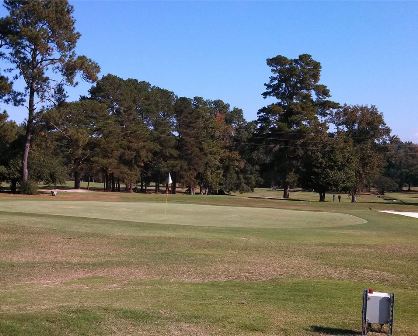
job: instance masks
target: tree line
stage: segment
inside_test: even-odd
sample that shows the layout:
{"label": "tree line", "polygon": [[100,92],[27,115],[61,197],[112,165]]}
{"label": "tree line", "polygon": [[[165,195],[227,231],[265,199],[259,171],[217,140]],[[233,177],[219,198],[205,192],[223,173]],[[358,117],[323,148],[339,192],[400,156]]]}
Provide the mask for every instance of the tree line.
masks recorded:
{"label": "tree line", "polygon": [[[272,73],[262,95],[274,102],[261,108],[255,121],[246,121],[241,110],[219,100],[179,97],[173,92],[136,79],[123,79],[111,73],[98,79],[99,65],[87,57],[75,55],[75,46],[80,35],[75,29],[72,7],[64,0],[7,0],[3,3],[9,15],[0,19],[0,57],[5,65],[0,70],[0,100],[28,108],[26,122],[20,125],[8,119],[7,112],[0,113],[0,181],[10,183],[10,191],[33,192],[37,181],[58,184],[71,177],[75,188],[80,188],[81,179],[101,181],[106,191],[146,191],[153,182],[156,193],[165,184],[169,171],[173,180],[170,191],[174,193],[180,183],[189,193],[214,194],[253,190],[256,185],[283,187],[283,197],[288,199],[291,188],[300,187],[318,192],[321,201],[325,200],[325,193],[331,191],[350,193],[354,202],[358,192],[375,187],[381,192],[409,187],[418,183],[418,145],[402,141],[392,134],[378,109],[372,105],[348,105],[332,101],[330,90],[320,82],[321,64],[305,53],[294,59],[279,55],[266,60]],[[80,78],[93,84],[88,94],[75,102],[67,102],[66,86],[76,85]],[[15,82],[19,79],[24,82],[24,89],[18,90]]]}

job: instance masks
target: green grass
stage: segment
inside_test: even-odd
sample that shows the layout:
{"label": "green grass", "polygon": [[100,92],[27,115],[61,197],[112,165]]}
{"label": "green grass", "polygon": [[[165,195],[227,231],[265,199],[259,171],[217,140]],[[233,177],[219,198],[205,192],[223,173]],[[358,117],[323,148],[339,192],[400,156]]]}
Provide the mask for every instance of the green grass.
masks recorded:
{"label": "green grass", "polygon": [[[292,193],[293,201],[263,199],[271,191],[258,189],[255,194],[230,196],[206,196],[171,195],[166,209],[164,195],[92,193],[80,195],[39,196],[31,197],[1,195],[0,203],[0,335],[322,335],[357,334],[360,329],[361,295],[363,288],[372,287],[376,290],[396,292],[395,335],[418,335],[418,219],[378,212],[383,209],[418,211],[417,193],[387,194],[387,200],[370,195],[361,196],[358,204],[351,204],[345,197],[342,204],[316,202],[315,194],[300,192]],[[262,197],[257,200],[246,196]]]}
{"label": "green grass", "polygon": [[58,215],[117,220],[122,219],[126,221],[162,224],[168,224],[202,226],[273,228],[280,228],[287,227],[291,228],[345,226],[365,223],[361,218],[350,215],[338,213],[286,210],[288,209],[255,208],[223,206],[183,204],[173,203],[166,204],[145,202],[140,203],[126,202],[107,202],[104,207],[103,202],[56,201],[48,203],[32,201],[9,202],[3,201],[0,205],[0,211],[9,212]]}

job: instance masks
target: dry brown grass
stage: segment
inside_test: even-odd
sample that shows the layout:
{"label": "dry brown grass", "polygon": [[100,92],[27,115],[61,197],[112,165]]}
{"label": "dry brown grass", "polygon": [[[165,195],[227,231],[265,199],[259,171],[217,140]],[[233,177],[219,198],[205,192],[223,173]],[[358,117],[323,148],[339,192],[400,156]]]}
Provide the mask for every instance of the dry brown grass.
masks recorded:
{"label": "dry brown grass", "polygon": [[200,325],[182,322],[172,322],[162,325],[139,325],[136,323],[120,320],[114,320],[106,326],[107,331],[114,336],[136,335],[151,336],[212,336],[223,335],[222,330],[217,329],[210,326]]}
{"label": "dry brown grass", "polygon": [[[164,238],[163,250],[181,254],[173,258],[167,253],[168,259],[157,260],[161,252],[161,243],[153,245],[148,242],[159,238],[139,239],[101,235],[82,235],[75,233],[62,233],[36,228],[26,228],[24,238],[21,232],[9,227],[2,226],[0,234],[0,246],[12,246],[12,248],[0,249],[0,260],[16,265],[16,272],[0,274],[0,282],[4,284],[31,283],[46,285],[55,285],[92,277],[105,277],[120,282],[135,280],[164,279],[170,281],[199,282],[236,280],[245,281],[257,281],[281,278],[356,280],[379,282],[387,282],[400,281],[402,276],[367,268],[351,268],[325,263],[319,259],[318,255],[347,254],[360,258],[366,254],[374,251],[375,247],[368,246],[327,247],[309,244],[296,248],[288,244],[276,243],[265,244],[255,239],[238,240],[229,242],[200,239],[182,239]],[[411,246],[387,245],[382,252],[389,254],[405,255],[415,253]],[[219,253],[214,253],[217,249],[224,250],[225,244],[231,248]]]}

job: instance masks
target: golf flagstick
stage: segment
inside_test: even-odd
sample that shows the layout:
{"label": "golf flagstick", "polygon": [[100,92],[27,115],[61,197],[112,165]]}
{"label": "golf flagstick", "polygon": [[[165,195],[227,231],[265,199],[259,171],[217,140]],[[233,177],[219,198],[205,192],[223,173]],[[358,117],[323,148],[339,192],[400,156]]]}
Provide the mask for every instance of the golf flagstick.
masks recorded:
{"label": "golf flagstick", "polygon": [[171,175],[169,171],[168,178],[167,182],[168,186],[166,189],[166,195],[165,210],[165,215],[166,217],[166,212],[168,200],[168,195],[169,189],[172,183]]}
{"label": "golf flagstick", "polygon": [[164,217],[166,217],[166,213],[167,203],[168,199],[167,201],[168,196],[167,193],[167,189],[166,192],[166,197],[165,202],[164,213]]}
{"label": "golf flagstick", "polygon": [[166,189],[166,197],[165,202],[165,206],[164,210],[165,208],[165,213],[164,214],[166,218],[166,214],[168,199],[168,189]]}

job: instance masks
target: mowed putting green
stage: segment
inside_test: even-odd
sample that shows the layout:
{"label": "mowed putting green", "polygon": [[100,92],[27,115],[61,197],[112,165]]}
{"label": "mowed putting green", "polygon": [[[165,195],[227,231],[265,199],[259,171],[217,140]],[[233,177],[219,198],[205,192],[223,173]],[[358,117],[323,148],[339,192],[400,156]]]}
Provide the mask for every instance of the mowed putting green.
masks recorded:
{"label": "mowed putting green", "polygon": [[118,220],[162,224],[189,225],[195,226],[279,228],[334,227],[367,223],[364,219],[344,213],[306,211],[264,208],[256,208],[186,204],[168,204],[145,202],[138,203],[128,202],[100,202],[56,201],[52,202],[38,201],[21,201],[19,202],[0,202],[0,211],[39,214],[80,217],[101,219]]}

